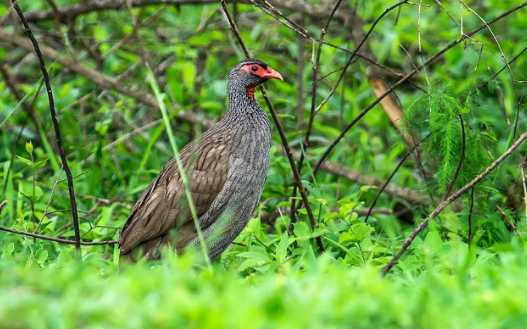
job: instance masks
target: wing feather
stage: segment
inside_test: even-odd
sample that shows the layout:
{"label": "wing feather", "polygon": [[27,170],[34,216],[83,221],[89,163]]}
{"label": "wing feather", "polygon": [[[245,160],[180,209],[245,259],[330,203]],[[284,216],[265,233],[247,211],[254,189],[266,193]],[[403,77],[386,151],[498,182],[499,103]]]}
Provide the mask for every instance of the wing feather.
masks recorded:
{"label": "wing feather", "polygon": [[[156,178],[145,190],[132,209],[131,213],[121,233],[120,245],[122,254],[127,254],[140,245],[166,234],[173,228],[181,227],[181,234],[192,231],[188,226],[192,222],[180,175],[175,160],[171,159]],[[205,213],[223,187],[225,183],[229,166],[229,148],[227,144],[229,141],[224,134],[209,134],[194,145],[189,144],[180,152],[181,159],[189,179],[190,191],[199,217]]]}

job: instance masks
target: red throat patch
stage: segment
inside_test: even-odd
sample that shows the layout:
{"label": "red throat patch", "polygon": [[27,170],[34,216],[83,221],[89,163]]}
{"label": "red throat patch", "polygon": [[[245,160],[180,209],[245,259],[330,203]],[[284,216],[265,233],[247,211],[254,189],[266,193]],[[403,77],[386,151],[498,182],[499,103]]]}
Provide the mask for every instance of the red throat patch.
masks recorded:
{"label": "red throat patch", "polygon": [[247,86],[246,93],[247,91],[247,96],[252,99],[254,99],[255,86],[249,86],[248,88]]}

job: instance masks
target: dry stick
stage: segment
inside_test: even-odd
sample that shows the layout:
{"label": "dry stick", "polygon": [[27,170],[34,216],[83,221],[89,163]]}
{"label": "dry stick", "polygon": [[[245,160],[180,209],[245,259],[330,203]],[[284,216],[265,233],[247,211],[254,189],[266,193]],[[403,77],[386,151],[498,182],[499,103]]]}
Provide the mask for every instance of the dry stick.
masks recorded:
{"label": "dry stick", "polygon": [[44,80],[48,96],[49,108],[54,128],[58,152],[61,159],[63,169],[66,175],[71,209],[72,221],[75,233],[76,249],[80,251],[81,241],[78,216],[77,206],[72,175],[67,161],[62,143],[62,138],[59,124],[57,118],[52,90],[49,76],[45,64],[44,60],[37,41],[34,36],[24,16],[22,11],[18,5],[16,0],[11,0],[12,5],[20,19],[24,27],[25,32],[27,36],[31,41],[38,59],[40,67]]}
{"label": "dry stick", "polygon": [[504,153],[497,158],[486,168],[470,181],[439,204],[414,230],[406,239],[400,249],[383,269],[381,274],[385,275],[396,265],[401,257],[419,234],[428,226],[429,222],[439,214],[450,204],[486,177],[499,165],[513,153],[527,138],[527,132],[524,132]]}
{"label": "dry stick", "polygon": [[511,140],[513,140],[516,136],[519,120],[520,111],[520,107],[522,104],[524,96],[520,96],[520,97],[517,103],[517,108],[516,110],[514,123],[513,128],[512,136]]}
{"label": "dry stick", "polygon": [[[217,3],[217,0],[90,0],[63,8],[58,8],[58,12],[63,19],[68,20],[73,20],[78,16],[94,12],[110,10],[118,10],[124,8],[128,5],[132,7],[143,7],[153,5],[201,5]],[[55,13],[52,9],[47,11],[38,11],[28,12],[26,16],[28,21],[33,22],[54,19],[55,17]]]}
{"label": "dry stick", "polygon": [[[264,86],[261,86],[261,90],[265,101],[270,111],[273,120],[278,130],[281,142],[292,170],[295,183],[298,187],[310,221],[311,228],[314,230],[316,227],[316,221],[310,205],[306,191],[301,180],[301,178],[297,168],[282,125],[277,115],[273,105],[268,97]],[[238,28],[229,13],[226,5],[225,0],[219,0],[224,14],[230,26],[232,31],[236,38],[246,57],[251,57],[250,52],[244,43],[239,32]],[[320,250],[324,250],[320,237],[316,237],[316,242]]]}
{"label": "dry stick", "polygon": [[395,175],[405,162],[419,147],[423,142],[431,136],[431,134],[428,134],[421,140],[413,145],[411,149],[407,151],[407,152],[399,162],[395,168],[382,186],[379,190],[369,208],[368,212],[364,221],[367,222],[371,214],[371,212],[376,204],[380,196],[384,191]]}
{"label": "dry stick", "polygon": [[[129,87],[124,83],[118,79],[105,75],[98,71],[88,67],[72,59],[65,57],[52,48],[47,46],[40,46],[41,53],[46,57],[59,63],[71,71],[81,75],[90,80],[103,89],[110,89],[129,97],[144,105],[154,108],[158,108],[158,104],[153,95],[145,91]],[[21,37],[6,32],[0,29],[0,41],[8,42],[25,49],[29,51],[33,49],[31,43]],[[201,124],[207,127],[212,127],[213,121],[190,112],[180,112],[177,113],[179,118],[194,124]]]}
{"label": "dry stick", "polygon": [[385,10],[381,15],[377,17],[368,31],[361,40],[358,45],[349,57],[335,84],[329,93],[317,107],[315,111],[319,111],[329,100],[334,94],[339,85],[343,79],[348,69],[358,52],[362,47],[365,43],[374,30],[377,25],[388,13],[404,4],[408,3],[409,0],[403,0],[393,5]]}
{"label": "dry stick", "polygon": [[[322,43],[319,43],[316,51],[315,60],[312,67],[312,79],[311,102],[310,114],[303,143],[303,147],[297,167],[300,176],[303,166],[305,155],[309,146],[309,140],[311,133],[316,112],[315,113],[316,103],[316,97],[318,86],[318,75],[321,55]],[[324,40],[330,24],[334,16],[342,1],[343,0],[337,0],[337,1],[320,34],[320,40]],[[291,205],[290,212],[292,223],[296,218],[296,195],[297,189],[294,185],[291,200]]]}
{"label": "dry stick", "polygon": [[73,240],[62,238],[53,237],[40,234],[33,233],[22,231],[17,230],[3,226],[0,226],[0,231],[31,237],[38,239],[56,242],[65,244],[69,244],[76,245],[80,243],[80,245],[90,246],[99,245],[110,245],[117,244],[120,242],[116,240],[98,241],[83,241]]}
{"label": "dry stick", "polygon": [[504,12],[487,23],[480,26],[467,34],[464,34],[456,40],[453,41],[432,56],[422,64],[417,67],[395,83],[383,94],[365,108],[352,120],[332,143],[326,149],[314,168],[314,176],[318,172],[320,166],[330,154],[335,147],[343,138],[352,127],[358,122],[372,109],[394,90],[406,81],[413,77],[419,71],[438,60],[442,55],[452,48],[486,28],[486,26],[494,23],[527,6],[527,1],[523,2],[523,3]]}
{"label": "dry stick", "polygon": [[11,145],[10,158],[6,172],[4,174],[4,183],[2,189],[2,193],[4,196],[6,191],[9,180],[9,179],[16,155],[16,146],[25,129],[25,125],[20,128],[18,133],[13,144]]}
{"label": "dry stick", "polygon": [[[303,37],[306,38],[315,43],[326,45],[335,49],[352,54],[355,52],[351,50],[312,36],[308,33],[307,29],[291,20],[270,4],[269,2],[265,1],[266,7],[255,2],[255,0],[248,0],[260,8],[266,13],[270,15],[278,22]],[[396,76],[400,76],[392,69],[379,63],[365,55],[357,51],[354,55],[360,58],[366,62]],[[318,17],[310,11],[305,9],[300,11],[314,18],[321,18],[326,17],[326,15]],[[293,6],[288,6],[289,2],[282,3],[282,5],[288,9],[297,12],[300,8],[296,8]],[[284,19],[287,22],[283,22],[280,18]],[[338,17],[342,20],[345,17]]]}

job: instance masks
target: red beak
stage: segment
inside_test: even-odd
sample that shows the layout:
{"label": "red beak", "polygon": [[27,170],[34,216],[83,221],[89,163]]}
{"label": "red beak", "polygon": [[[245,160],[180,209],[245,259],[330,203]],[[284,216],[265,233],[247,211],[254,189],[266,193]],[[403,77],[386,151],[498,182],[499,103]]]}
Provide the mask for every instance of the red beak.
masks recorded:
{"label": "red beak", "polygon": [[269,67],[265,71],[261,76],[261,78],[268,79],[278,79],[283,81],[283,79],[282,75],[278,72]]}

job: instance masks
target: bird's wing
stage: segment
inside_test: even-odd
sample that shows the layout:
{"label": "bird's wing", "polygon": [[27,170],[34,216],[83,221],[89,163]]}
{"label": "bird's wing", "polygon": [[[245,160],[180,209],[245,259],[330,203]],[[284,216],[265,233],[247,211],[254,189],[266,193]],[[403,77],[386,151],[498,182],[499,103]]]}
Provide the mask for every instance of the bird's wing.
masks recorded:
{"label": "bird's wing", "polygon": [[[144,192],[134,206],[130,215],[122,230],[120,242],[121,254],[127,254],[138,245],[163,235],[176,226],[184,225],[192,220],[188,206],[183,185],[176,162],[173,158]],[[228,137],[221,134],[204,136],[197,144],[185,146],[180,155],[189,183],[189,187],[198,217],[205,213],[222,188],[225,183],[229,169],[229,158]]]}

